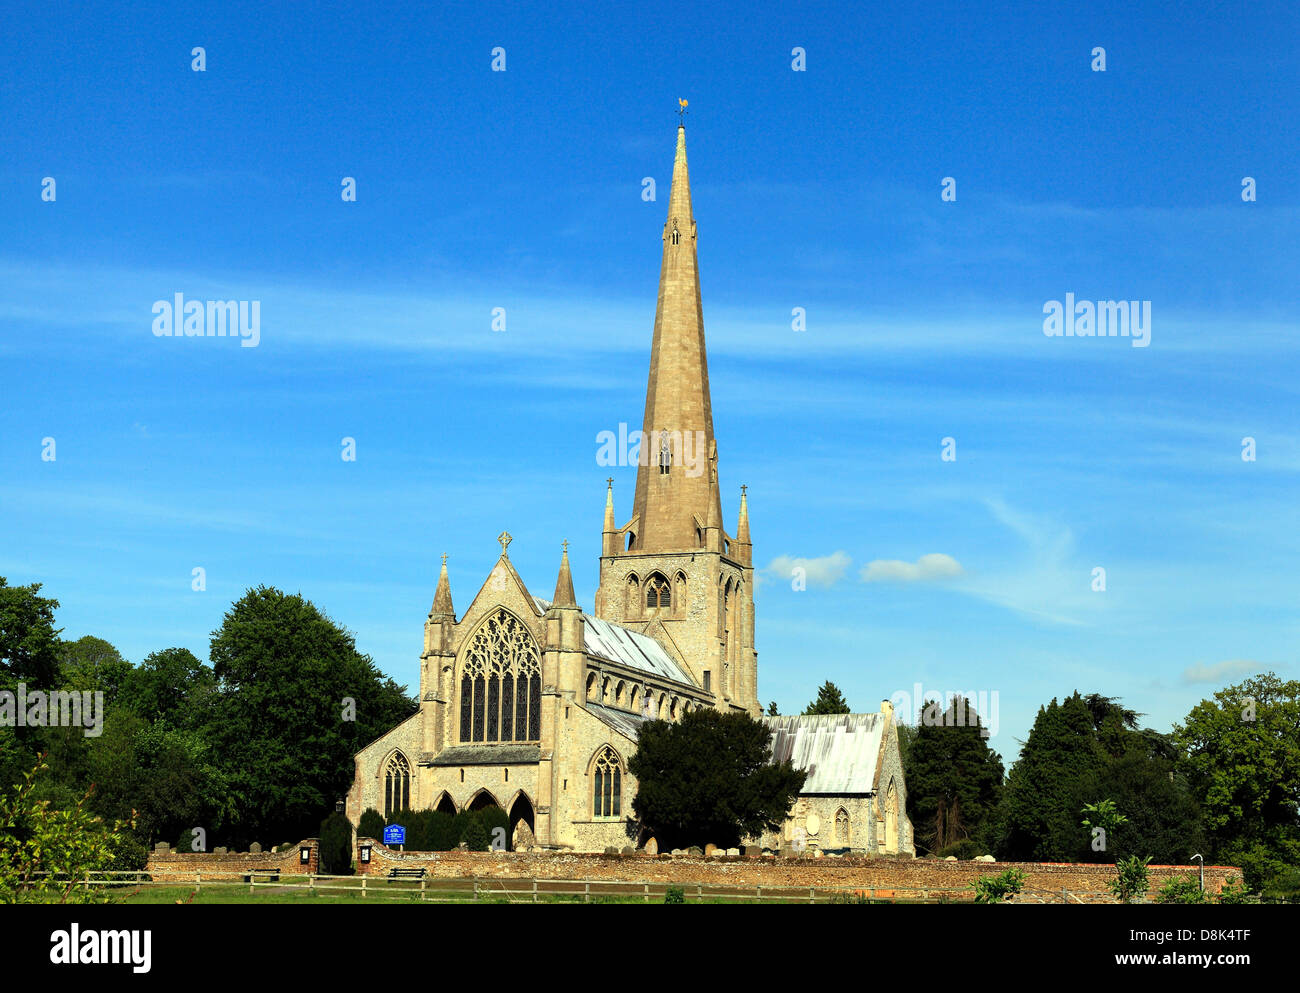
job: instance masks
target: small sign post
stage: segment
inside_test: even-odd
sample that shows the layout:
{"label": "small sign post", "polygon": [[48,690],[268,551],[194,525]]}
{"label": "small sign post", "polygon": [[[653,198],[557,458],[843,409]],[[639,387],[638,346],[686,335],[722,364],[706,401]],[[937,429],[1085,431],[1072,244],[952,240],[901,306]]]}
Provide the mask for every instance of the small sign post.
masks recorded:
{"label": "small sign post", "polygon": [[401,848],[405,841],[405,830],[404,826],[398,825],[388,825],[384,828],[383,837],[383,843],[387,846],[391,846],[395,845]]}

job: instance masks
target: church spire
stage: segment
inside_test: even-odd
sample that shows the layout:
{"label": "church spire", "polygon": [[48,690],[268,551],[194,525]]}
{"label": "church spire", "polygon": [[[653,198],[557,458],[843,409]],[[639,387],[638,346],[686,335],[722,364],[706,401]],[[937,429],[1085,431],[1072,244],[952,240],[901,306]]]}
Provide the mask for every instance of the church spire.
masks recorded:
{"label": "church spire", "polygon": [[442,556],[442,563],[434,599],[430,613],[431,618],[442,616],[453,619],[455,614],[452,602],[446,563],[447,556],[444,552]]}
{"label": "church spire", "polygon": [[716,460],[696,248],[696,226],[692,211],[684,125],[679,126],[667,218],[662,235],[663,252],[643,426],[642,450],[634,498],[633,517],[636,522],[631,552],[686,551],[704,546],[708,526],[720,527],[721,511],[716,482]]}
{"label": "church spire", "polygon": [[571,572],[567,552],[567,539],[563,543],[562,560],[552,603],[552,607],[572,607],[577,606],[572,583]]}

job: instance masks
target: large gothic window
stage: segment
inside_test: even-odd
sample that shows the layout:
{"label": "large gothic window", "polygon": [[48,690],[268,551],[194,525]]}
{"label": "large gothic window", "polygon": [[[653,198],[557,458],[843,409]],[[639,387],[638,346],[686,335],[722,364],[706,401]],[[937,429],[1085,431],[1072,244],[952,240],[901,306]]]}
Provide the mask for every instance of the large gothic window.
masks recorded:
{"label": "large gothic window", "polygon": [[397,811],[409,809],[410,805],[409,791],[410,787],[410,773],[409,764],[401,752],[395,754],[388,763],[385,779],[385,817]]}
{"label": "large gothic window", "polygon": [[646,588],[646,605],[647,609],[666,608],[671,607],[671,589],[665,577],[657,573],[647,579]]}
{"label": "large gothic window", "polygon": [[535,641],[523,623],[505,610],[498,610],[474,634],[465,652],[461,680],[460,711],[460,741],[466,742],[540,741],[541,689],[539,653]]}
{"label": "large gothic window", "polygon": [[848,845],[850,841],[850,819],[846,810],[842,807],[837,810],[834,829],[836,842],[842,845]]}
{"label": "large gothic window", "polygon": [[616,818],[621,816],[621,763],[616,752],[607,745],[601,750],[593,765],[593,816],[597,818]]}

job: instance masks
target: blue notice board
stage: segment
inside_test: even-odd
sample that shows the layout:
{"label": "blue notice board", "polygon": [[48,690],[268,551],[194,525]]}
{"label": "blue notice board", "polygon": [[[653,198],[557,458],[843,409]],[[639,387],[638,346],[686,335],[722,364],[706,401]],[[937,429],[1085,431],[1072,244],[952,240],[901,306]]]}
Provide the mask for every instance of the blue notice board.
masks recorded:
{"label": "blue notice board", "polygon": [[383,837],[384,845],[405,844],[405,830],[404,826],[398,825],[389,825],[384,828]]}

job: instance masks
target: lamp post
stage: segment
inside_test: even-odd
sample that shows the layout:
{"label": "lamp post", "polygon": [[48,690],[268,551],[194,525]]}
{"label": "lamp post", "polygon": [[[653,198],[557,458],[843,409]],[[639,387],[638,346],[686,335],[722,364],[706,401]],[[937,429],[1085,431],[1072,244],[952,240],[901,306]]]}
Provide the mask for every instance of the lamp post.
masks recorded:
{"label": "lamp post", "polygon": [[1199,872],[1200,890],[1203,895],[1204,891],[1204,857],[1199,853],[1192,856],[1193,859],[1198,860],[1199,866]]}

